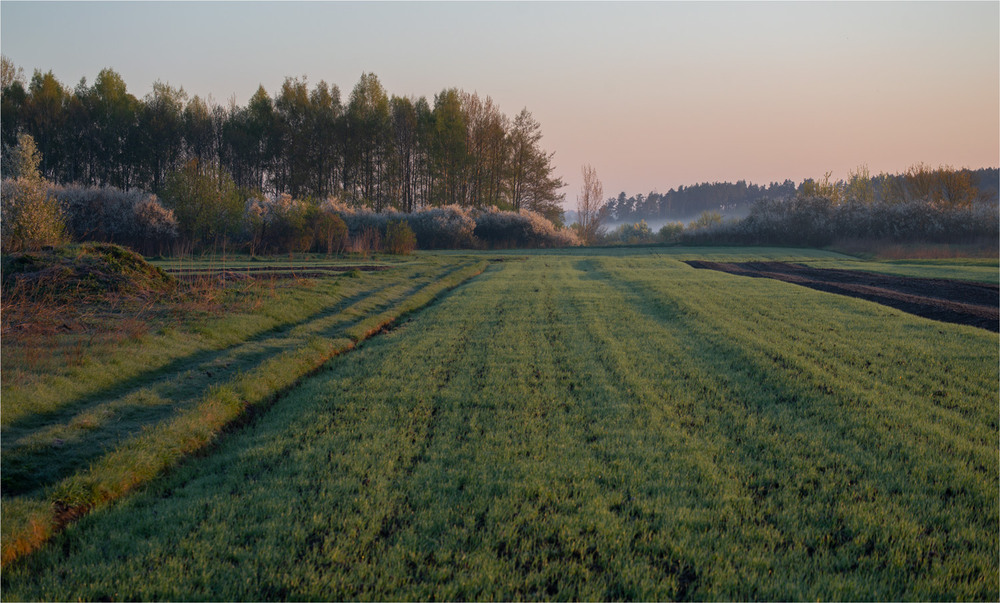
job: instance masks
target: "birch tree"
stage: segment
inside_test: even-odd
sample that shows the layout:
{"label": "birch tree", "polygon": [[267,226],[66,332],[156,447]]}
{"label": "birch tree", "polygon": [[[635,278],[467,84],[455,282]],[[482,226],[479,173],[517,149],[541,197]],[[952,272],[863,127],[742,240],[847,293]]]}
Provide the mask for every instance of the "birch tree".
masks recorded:
{"label": "birch tree", "polygon": [[602,222],[606,219],[607,210],[602,201],[603,195],[603,186],[598,177],[596,170],[590,164],[582,165],[583,187],[577,198],[577,220],[576,224],[579,235],[584,244],[589,245],[595,242]]}

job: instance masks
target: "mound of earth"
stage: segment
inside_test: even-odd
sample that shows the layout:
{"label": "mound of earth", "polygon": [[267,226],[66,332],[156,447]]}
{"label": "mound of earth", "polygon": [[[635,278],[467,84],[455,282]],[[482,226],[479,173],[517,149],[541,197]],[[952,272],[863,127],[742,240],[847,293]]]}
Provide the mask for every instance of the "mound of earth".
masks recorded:
{"label": "mound of earth", "polygon": [[725,263],[695,260],[686,262],[694,268],[719,270],[735,275],[770,278],[809,287],[817,290],[865,299],[930,319],[979,327],[996,332],[1000,331],[1000,286],[959,280],[906,277],[851,270],[821,269],[781,262],[759,262]]}
{"label": "mound of earth", "polygon": [[176,280],[160,269],[151,265],[139,254],[117,245],[109,244],[88,243],[79,245],[68,245],[41,250],[9,253],[4,254],[2,262],[2,286],[5,299],[14,296],[30,299],[49,299],[61,302],[71,302],[108,294],[129,295],[142,295],[165,292],[175,285]]}

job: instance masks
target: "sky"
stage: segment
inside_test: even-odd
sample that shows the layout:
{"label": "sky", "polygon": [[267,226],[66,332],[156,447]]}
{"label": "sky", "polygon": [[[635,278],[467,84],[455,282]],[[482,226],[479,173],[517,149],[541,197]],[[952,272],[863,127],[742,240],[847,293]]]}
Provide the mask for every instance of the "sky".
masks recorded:
{"label": "sky", "polygon": [[311,86],[322,80],[339,87],[344,102],[364,72],[375,73],[389,94],[428,98],[451,86],[490,97],[511,119],[525,106],[541,124],[543,148],[554,154],[555,172],[565,180],[566,207],[572,210],[582,182],[581,165],[592,164],[603,183],[605,196],[660,191],[701,182],[745,180],[756,183],[824,177],[842,178],[862,164],[874,173],[903,171],[915,163],[975,168],[1000,166],[1000,2],[735,2],[16,2],[0,0],[0,50],[30,77],[34,70],[50,71],[69,88],[109,66],[122,76],[133,96],[144,97],[158,80],[223,104],[232,99],[243,106],[261,84],[274,97],[286,77],[306,77]]}

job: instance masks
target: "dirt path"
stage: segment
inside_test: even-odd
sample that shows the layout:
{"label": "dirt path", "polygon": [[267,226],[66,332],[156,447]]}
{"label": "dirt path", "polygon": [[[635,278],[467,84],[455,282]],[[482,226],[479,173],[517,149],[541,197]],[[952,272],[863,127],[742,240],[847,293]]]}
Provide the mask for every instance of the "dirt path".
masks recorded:
{"label": "dirt path", "polygon": [[820,269],[797,264],[774,262],[723,263],[693,260],[686,263],[695,268],[719,270],[735,275],[776,279],[827,292],[865,299],[930,319],[974,326],[1000,333],[1000,288],[995,285],[954,280],[908,277],[878,274],[852,270]]}

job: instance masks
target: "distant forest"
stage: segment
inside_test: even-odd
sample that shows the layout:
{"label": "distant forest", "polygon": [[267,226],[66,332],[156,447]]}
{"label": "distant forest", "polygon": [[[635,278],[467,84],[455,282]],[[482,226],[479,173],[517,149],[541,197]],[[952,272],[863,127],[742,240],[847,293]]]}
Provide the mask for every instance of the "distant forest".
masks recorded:
{"label": "distant forest", "polygon": [[[623,192],[605,202],[609,221],[615,223],[634,223],[639,221],[658,222],[673,220],[689,220],[706,211],[741,217],[747,215],[753,203],[764,198],[774,200],[792,198],[816,183],[812,180],[806,180],[797,185],[792,180],[761,186],[741,180],[735,183],[725,182],[704,183],[671,189],[666,193],[651,192],[647,195],[639,194],[628,196]],[[968,170],[971,182],[988,199],[997,200],[1000,171],[996,167]],[[881,199],[887,190],[898,190],[899,184],[905,175],[882,175],[871,177],[876,199]]]}
{"label": "distant forest", "polygon": [[5,56],[2,77],[2,139],[5,156],[15,146],[20,132],[32,135],[42,156],[41,174],[54,183],[108,186],[161,193],[171,174],[192,167],[230,179],[245,193],[319,200],[335,197],[355,207],[411,212],[418,209],[452,204],[470,208],[532,209],[559,223],[562,217],[563,182],[553,174],[552,155],[541,148],[541,126],[527,109],[509,118],[488,98],[454,88],[445,89],[431,99],[389,95],[374,74],[364,74],[346,99],[342,100],[339,88],[321,81],[310,88],[304,79],[287,78],[274,98],[261,86],[245,106],[216,104],[157,81],[151,93],[140,99],[129,93],[121,76],[109,68],[102,71],[91,85],[83,79],[73,90],[65,86],[50,72],[35,71],[29,82]]}

